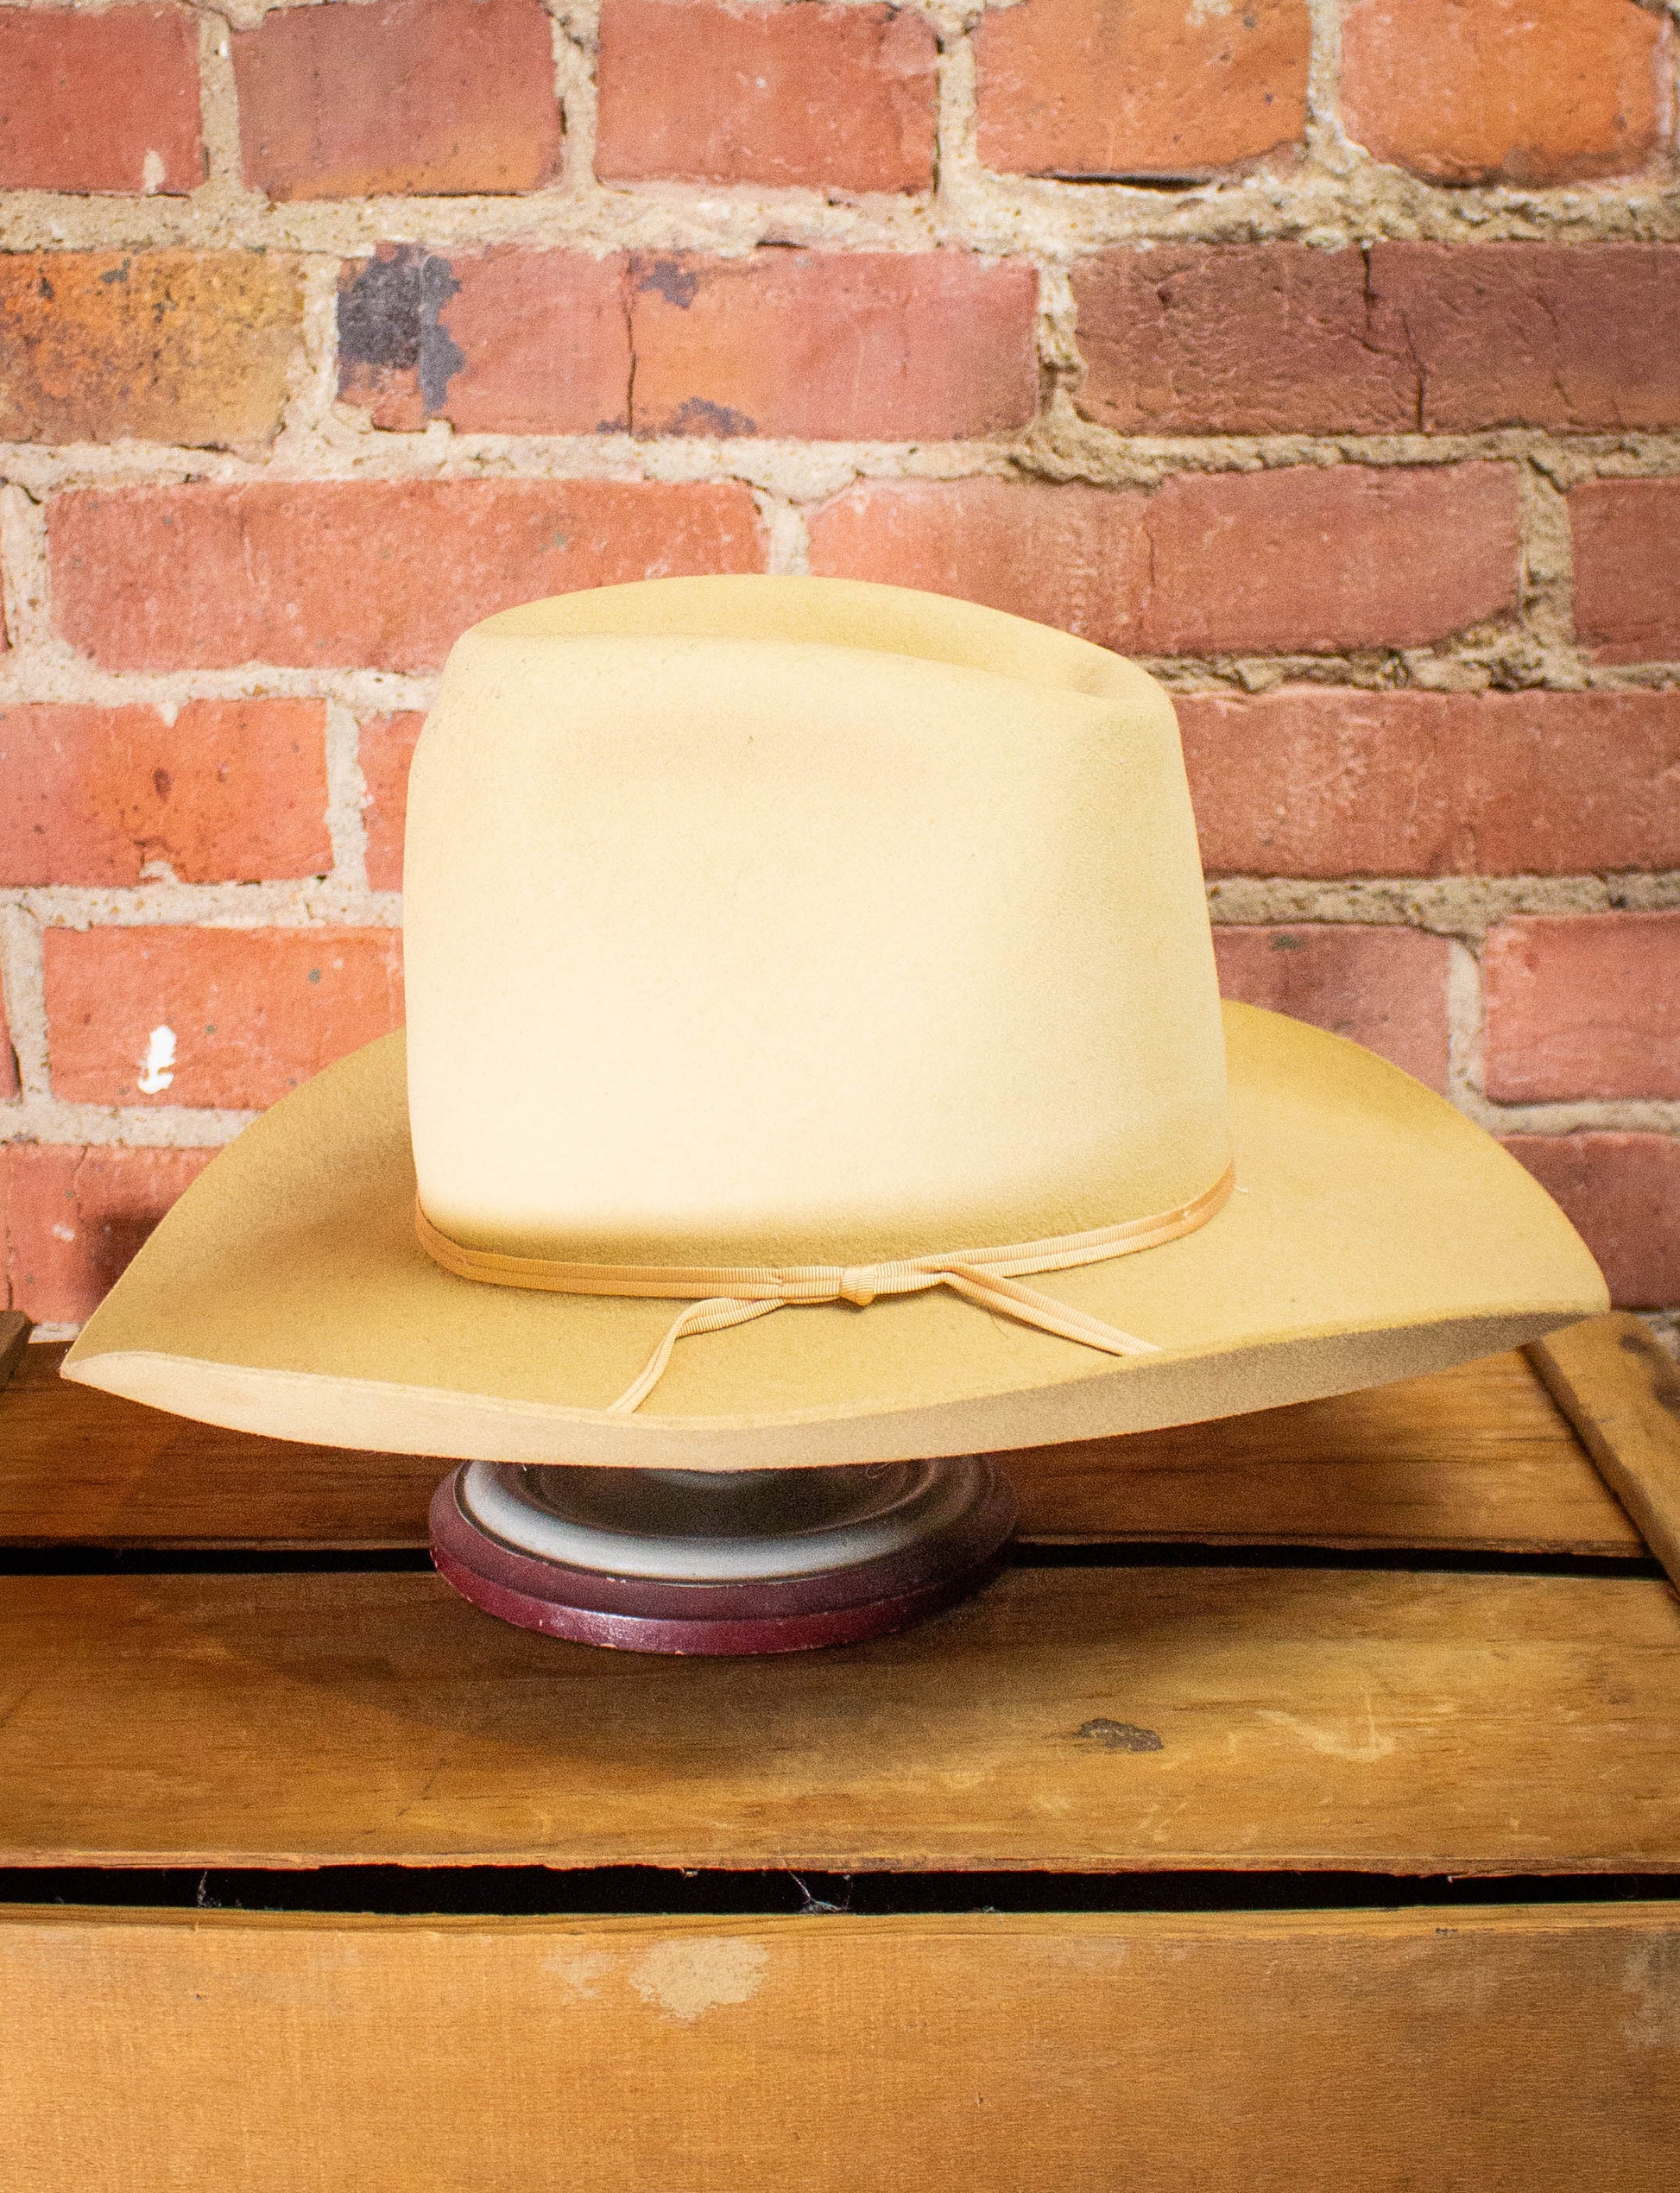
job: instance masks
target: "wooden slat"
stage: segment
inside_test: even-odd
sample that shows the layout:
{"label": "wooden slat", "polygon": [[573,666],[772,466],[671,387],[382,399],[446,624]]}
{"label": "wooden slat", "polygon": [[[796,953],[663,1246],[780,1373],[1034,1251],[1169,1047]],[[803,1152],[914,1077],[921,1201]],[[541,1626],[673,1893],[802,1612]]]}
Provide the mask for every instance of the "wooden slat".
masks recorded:
{"label": "wooden slat", "polygon": [[[1428,1379],[1172,1431],[1027,1451],[1008,1458],[1021,1494],[1023,1535],[1041,1539],[1139,1539],[1417,1547],[1466,1546],[1636,1555],[1641,1541],[1525,1359],[1510,1353]],[[61,1348],[29,1347],[9,1389],[0,1395],[0,1544],[401,1547],[424,1544],[426,1507],[440,1466],[427,1459],[304,1446],[198,1425],[57,1378]]]}
{"label": "wooden slat", "polygon": [[396,1547],[424,1545],[427,1502],[445,1463],[412,1456],[351,1451],[267,1438],[197,1423],[59,1379],[64,1346],[42,1344],[28,1348],[0,1401],[0,1543],[167,1546]]}
{"label": "wooden slat", "polygon": [[1680,1912],[1645,1905],[1348,1915],[1055,1916],[874,1919],[410,1921],[15,1912],[0,1919],[0,1991],[8,2008],[0,2079],[8,2188],[239,2193],[849,2193],[1051,2187],[1061,2193],[1171,2193],[1232,2187],[1298,2193],[1668,2193],[1680,2177]]}
{"label": "wooden slat", "polygon": [[0,1599],[0,1863],[278,1864],[358,1860],[856,1868],[1349,1868],[1425,1873],[1680,1869],[1680,1604],[1657,1580],[1179,1565],[1012,1570],[979,1600],[896,1638],[846,1650],[740,1662],[666,1659],[563,1645],[495,1622],[421,1573],[47,1577],[9,1579]]}
{"label": "wooden slat", "polygon": [[1557,1404],[1565,1411],[1604,1476],[1677,1585],[1680,1585],[1680,1371],[1638,1318],[1624,1314],[1578,1324],[1536,1344],[1532,1352],[1536,1367]]}
{"label": "wooden slat", "polygon": [[1523,1355],[1512,1351],[1423,1379],[1205,1424],[1108,1440],[1033,1450],[1008,1458],[1021,1490],[1025,1534],[1045,1539],[1127,1539],[1428,1548],[1456,1546],[1633,1554],[1645,1551],[1637,1533]]}

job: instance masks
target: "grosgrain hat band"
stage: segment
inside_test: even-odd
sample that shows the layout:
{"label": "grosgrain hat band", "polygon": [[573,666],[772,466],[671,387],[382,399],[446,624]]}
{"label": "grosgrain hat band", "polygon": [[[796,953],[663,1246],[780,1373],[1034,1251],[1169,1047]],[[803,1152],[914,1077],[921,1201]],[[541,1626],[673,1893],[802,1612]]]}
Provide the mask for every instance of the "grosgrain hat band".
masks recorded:
{"label": "grosgrain hat band", "polygon": [[990,1249],[971,1248],[869,1265],[761,1267],[642,1267],[572,1263],[468,1248],[439,1230],[415,1199],[415,1229],[420,1245],[435,1262],[455,1275],[479,1282],[535,1291],[686,1301],[639,1375],[609,1406],[608,1414],[631,1414],[656,1387],[679,1339],[736,1326],[786,1307],[846,1301],[864,1307],[880,1297],[918,1292],[943,1285],[981,1308],[1110,1355],[1123,1356],[1159,1352],[1159,1347],[1019,1282],[1020,1276],[1074,1268],[1150,1248],[1196,1230],[1217,1213],[1235,1190],[1235,1168],[1228,1166],[1220,1178],[1189,1202],[1161,1213],[1061,1237]]}

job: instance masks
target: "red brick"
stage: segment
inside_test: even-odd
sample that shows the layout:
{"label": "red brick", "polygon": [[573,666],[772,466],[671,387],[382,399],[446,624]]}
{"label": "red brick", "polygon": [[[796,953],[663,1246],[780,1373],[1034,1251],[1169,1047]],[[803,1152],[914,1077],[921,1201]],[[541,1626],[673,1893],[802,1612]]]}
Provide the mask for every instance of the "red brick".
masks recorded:
{"label": "red brick", "polygon": [[538,0],[373,0],[373,4],[292,7],[268,13],[257,27],[231,38],[245,180],[275,200],[412,193],[451,195],[527,192],[553,179],[561,163],[561,130],[549,18]]}
{"label": "red brick", "polygon": [[360,729],[359,759],[366,790],[367,874],[370,888],[381,891],[401,890],[407,778],[414,747],[426,717],[418,711],[369,718]]}
{"label": "red brick", "polygon": [[1182,694],[1175,698],[1208,872],[1327,879],[1343,875],[1572,875],[1680,867],[1680,692],[1437,693],[1289,687],[1257,698]]}
{"label": "red brick", "polygon": [[1020,262],[989,267],[963,253],[834,255],[776,250],[734,260],[531,252],[511,247],[448,259],[400,246],[348,269],[340,297],[341,392],[388,427],[413,428],[439,414],[463,430],[575,433],[634,428],[640,433],[768,434],[812,438],[939,439],[988,433],[1026,423],[1036,408],[1035,274]]}
{"label": "red brick", "polygon": [[1481,952],[1485,994],[1485,1088],[1494,1101],[1518,1103],[1564,1099],[1680,1096],[1680,912],[1514,919],[1492,930]]}
{"label": "red brick", "polygon": [[764,552],[750,492],[743,484],[493,481],[306,483],[78,490],[58,496],[48,513],[49,550],[58,630],[97,662],[111,668],[204,667],[254,662],[418,669],[439,665],[461,629],[496,610],[548,595],[647,577],[761,570]]}
{"label": "red brick", "polygon": [[1387,339],[1374,324],[1364,253],[1354,249],[1327,251],[1284,244],[1113,249],[1085,262],[1073,272],[1079,344],[1089,370],[1077,402],[1083,415],[1123,432],[1258,433],[1295,431],[1389,431],[1415,424],[1418,380],[1399,330]]}
{"label": "red brick", "polygon": [[1089,372],[1077,401],[1083,415],[1121,431],[1188,433],[1476,429],[1511,423],[1569,428],[1663,427],[1680,419],[1680,250],[1671,245],[1615,244],[1563,246],[1518,242],[1487,244],[1380,243],[1368,250],[1316,250],[1292,244],[1115,248],[1084,262],[1073,274],[1080,345]]}
{"label": "red brick", "polygon": [[1602,662],[1626,662],[1680,659],[1680,477],[1659,480],[1598,480],[1574,489],[1568,499],[1574,556],[1574,618],[1581,641]]}
{"label": "red brick", "polygon": [[1471,430],[1507,424],[1529,424],[1563,429],[1658,428],[1680,421],[1680,247],[1631,243],[1557,245],[1519,241],[1485,244],[1378,243],[1370,250],[1371,288],[1386,341],[1404,341],[1420,368],[1415,422],[1430,430]]}
{"label": "red brick", "polygon": [[1153,496],[1147,515],[1154,576],[1141,623],[1144,651],[1161,654],[1282,649],[1311,652],[1425,644],[1515,608],[1519,575],[1516,473],[1507,465],[1473,463],[1441,468],[1292,467],[1247,474],[1175,475]]}
{"label": "red brick", "polygon": [[78,7],[0,10],[0,187],[101,193],[190,193],[206,173],[200,130],[197,17],[185,8],[134,6],[93,14]]}
{"label": "red brick", "polygon": [[817,511],[812,521],[812,569],[824,574],[877,578],[985,601],[1117,646],[1157,654],[1286,647],[1304,649],[1422,643],[1513,605],[1517,564],[1515,485],[1509,467],[1471,465],[1436,470],[1298,467],[1260,473],[1176,476],[1148,499],[1134,492],[996,481],[864,483]]}
{"label": "red brick", "polygon": [[[401,933],[388,929],[215,929],[146,926],[45,932],[44,960],[52,1087],[66,1101],[109,1104],[256,1108],[267,1106],[334,1060],[401,1023]],[[162,1028],[174,1037],[173,1065],[147,1076],[144,1063],[158,1059],[153,1034]]]}
{"label": "red brick", "polygon": [[1580,1232],[1603,1272],[1615,1305],[1626,1308],[1659,1308],[1680,1305],[1680,1141],[1658,1134],[1609,1132],[1507,1137],[1503,1146],[1541,1182]]}
{"label": "red brick", "polygon": [[175,1199],[216,1153],[213,1150],[18,1143],[0,1151],[0,1205],[3,1206],[7,1303],[39,1323],[82,1323],[90,1316]]}
{"label": "red brick", "polygon": [[1222,995],[1281,1012],[1360,1042],[1434,1088],[1445,1088],[1449,1058],[1447,986],[1450,947],[1447,939],[1403,927],[1327,924],[1278,928],[1216,925],[1213,933]]}
{"label": "red brick", "polygon": [[933,180],[937,47],[928,22],[890,6],[720,4],[718,0],[605,0],[601,16],[596,170],[602,178],[829,187],[854,193],[925,190]]}
{"label": "red brick", "polygon": [[441,256],[409,245],[383,245],[375,258],[350,263],[341,275],[338,314],[341,399],[369,409],[376,425],[388,429],[417,430],[432,416],[446,417],[458,430],[573,434],[628,430],[631,358],[626,257],[621,253],[597,259],[583,251],[540,251],[509,247]]}
{"label": "red brick", "polygon": [[302,295],[300,261],[279,254],[162,251],[152,253],[62,252],[0,255],[0,351],[8,365],[0,386],[0,440],[63,442],[130,438],[197,446],[236,445],[268,439],[280,427],[291,364],[300,354]]}
{"label": "red brick", "polygon": [[978,144],[981,161],[993,170],[1079,177],[1200,177],[1298,143],[1304,132],[1311,23],[1304,0],[1247,0],[1242,8],[1186,4],[1188,0],[1022,0],[1022,4],[987,13],[977,33]]}
{"label": "red brick", "polygon": [[1500,181],[1533,185],[1630,172],[1645,165],[1658,148],[1664,120],[1663,73],[1672,37],[1658,15],[1631,0],[1355,0],[1342,26],[1341,101],[1345,128],[1375,157],[1443,183]]}
{"label": "red brick", "polygon": [[113,708],[75,704],[24,704],[0,709],[0,774],[9,794],[0,811],[0,884],[133,887],[156,863],[184,882],[253,882],[326,874],[333,861],[325,821],[325,705],[315,699],[186,702],[170,723],[164,710],[139,705]]}
{"label": "red brick", "polygon": [[989,434],[1025,425],[1036,409],[1038,378],[1034,339],[1037,274],[1024,262],[990,264],[957,250],[917,254],[827,253],[774,250],[734,260],[641,257],[634,270],[632,338],[635,358],[632,420],[639,434],[750,434],[812,439],[944,439]]}
{"label": "red brick", "polygon": [[1055,485],[980,477],[950,483],[919,480],[862,483],[817,510],[810,520],[810,569],[818,575],[877,580],[970,600],[1067,629],[1104,646],[1123,648],[1135,641],[1137,610],[1147,570],[1144,495],[1081,484]]}

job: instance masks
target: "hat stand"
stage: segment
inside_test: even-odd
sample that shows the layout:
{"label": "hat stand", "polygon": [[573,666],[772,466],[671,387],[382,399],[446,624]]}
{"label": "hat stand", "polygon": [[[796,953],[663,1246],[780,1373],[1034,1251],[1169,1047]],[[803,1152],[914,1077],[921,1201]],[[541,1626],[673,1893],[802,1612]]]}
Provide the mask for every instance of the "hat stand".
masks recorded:
{"label": "hat stand", "polygon": [[1015,1520],[1014,1493],[1002,1472],[985,1457],[854,1466],[728,1471],[462,1463],[439,1487],[431,1507],[432,1558],[441,1576],[471,1602],[504,1621],[562,1638],[637,1652],[744,1656],[858,1641],[899,1629],[980,1589],[995,1573]]}

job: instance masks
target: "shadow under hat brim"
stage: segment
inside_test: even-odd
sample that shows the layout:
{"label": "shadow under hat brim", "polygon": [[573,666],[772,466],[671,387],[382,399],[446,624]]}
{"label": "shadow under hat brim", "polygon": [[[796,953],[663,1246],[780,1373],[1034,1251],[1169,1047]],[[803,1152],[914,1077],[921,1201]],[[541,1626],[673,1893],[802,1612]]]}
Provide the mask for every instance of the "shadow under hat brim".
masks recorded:
{"label": "shadow under hat brim", "polygon": [[416,1242],[401,1036],[381,1039],[285,1098],[219,1154],[167,1216],[69,1352],[64,1375],[193,1419],[294,1440],[458,1458],[622,1465],[735,1468],[850,1463],[1016,1448],[1206,1419],[1416,1375],[1529,1340],[1608,1306],[1601,1276],[1573,1228],[1533,1179],[1443,1099],[1356,1045],[1275,1014],[1231,1004],[1225,1010],[1237,1192],[1197,1232],[1146,1252],[1035,1280],[1038,1287],[1157,1344],[1159,1354],[1117,1360],[980,1310],[944,1289],[856,1306],[790,1307],[739,1328],[683,1341],[652,1397],[631,1417],[607,1414],[676,1314],[666,1301],[557,1295],[480,1284],[442,1271]]}

